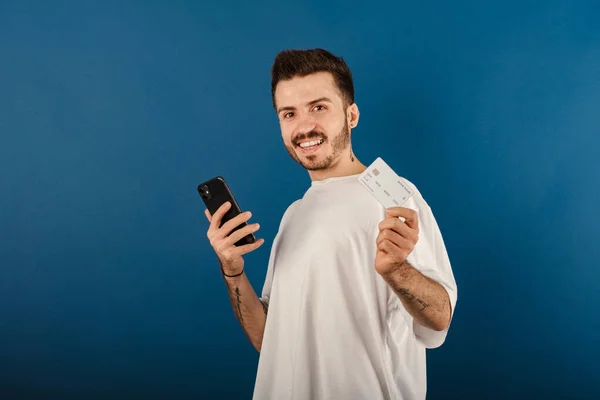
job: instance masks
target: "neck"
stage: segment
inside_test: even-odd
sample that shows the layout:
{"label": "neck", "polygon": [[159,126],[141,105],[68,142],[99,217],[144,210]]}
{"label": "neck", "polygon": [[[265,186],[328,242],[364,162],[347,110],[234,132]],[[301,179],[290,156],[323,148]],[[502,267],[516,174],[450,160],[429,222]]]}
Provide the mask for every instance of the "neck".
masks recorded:
{"label": "neck", "polygon": [[312,171],[308,171],[311,181],[320,181],[334,177],[341,177],[359,174],[366,170],[366,166],[360,162],[356,156],[351,157],[350,152],[344,152],[334,165],[328,169]]}

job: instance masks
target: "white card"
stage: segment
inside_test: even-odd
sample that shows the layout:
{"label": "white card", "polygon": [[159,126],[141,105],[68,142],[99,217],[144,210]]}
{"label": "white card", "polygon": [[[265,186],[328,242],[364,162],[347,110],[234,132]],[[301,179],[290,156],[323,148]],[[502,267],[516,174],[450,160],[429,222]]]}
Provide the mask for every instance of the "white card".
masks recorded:
{"label": "white card", "polygon": [[406,182],[391,169],[379,156],[363,173],[359,175],[358,180],[381,205],[386,208],[401,206],[412,196],[413,192]]}

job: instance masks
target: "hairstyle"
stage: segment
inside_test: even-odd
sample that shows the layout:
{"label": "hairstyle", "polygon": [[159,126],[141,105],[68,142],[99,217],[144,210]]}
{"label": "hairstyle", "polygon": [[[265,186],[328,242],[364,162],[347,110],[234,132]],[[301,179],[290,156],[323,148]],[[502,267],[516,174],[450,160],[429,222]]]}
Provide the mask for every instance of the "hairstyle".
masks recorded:
{"label": "hairstyle", "polygon": [[328,72],[333,75],[334,81],[338,88],[346,106],[350,105],[354,103],[354,85],[351,71],[347,65],[343,58],[337,56],[323,49],[318,49],[300,50],[290,49],[284,50],[278,53],[274,61],[271,71],[271,89],[273,106],[276,108],[275,95],[275,90],[278,83],[283,80],[290,80],[295,77],[302,77],[319,72]]}

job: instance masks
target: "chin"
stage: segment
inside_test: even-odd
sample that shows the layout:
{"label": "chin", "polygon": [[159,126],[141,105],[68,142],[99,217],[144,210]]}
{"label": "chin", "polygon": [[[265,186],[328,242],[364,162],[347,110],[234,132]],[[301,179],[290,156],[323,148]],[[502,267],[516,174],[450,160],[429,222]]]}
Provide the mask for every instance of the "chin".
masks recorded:
{"label": "chin", "polygon": [[334,162],[333,158],[335,158],[331,148],[327,142],[320,145],[317,149],[307,152],[297,146],[286,146],[289,154],[293,159],[305,169],[309,171],[325,170],[331,167]]}
{"label": "chin", "polygon": [[302,158],[300,163],[305,169],[310,171],[327,170],[335,166],[340,161],[335,159],[331,156],[321,155],[311,155]]}
{"label": "chin", "polygon": [[299,157],[303,162],[303,163],[312,164],[317,164],[322,162],[326,160],[327,158],[326,156],[319,154],[310,154],[308,155],[300,154]]}

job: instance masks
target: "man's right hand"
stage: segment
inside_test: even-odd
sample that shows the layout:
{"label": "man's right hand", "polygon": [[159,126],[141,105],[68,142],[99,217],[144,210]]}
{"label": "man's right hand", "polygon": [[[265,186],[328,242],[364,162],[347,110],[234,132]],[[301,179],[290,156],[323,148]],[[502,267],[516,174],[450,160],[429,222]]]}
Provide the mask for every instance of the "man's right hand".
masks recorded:
{"label": "man's right hand", "polygon": [[257,239],[254,243],[241,246],[235,246],[235,243],[247,235],[255,232],[260,228],[258,223],[248,225],[231,233],[239,225],[249,220],[251,216],[251,212],[245,212],[235,217],[221,226],[221,221],[224,215],[232,205],[227,201],[211,216],[209,211],[205,209],[205,214],[210,224],[207,233],[208,238],[221,263],[224,272],[228,275],[235,275],[243,272],[244,264],[243,255],[255,250],[264,243],[264,239]]}

